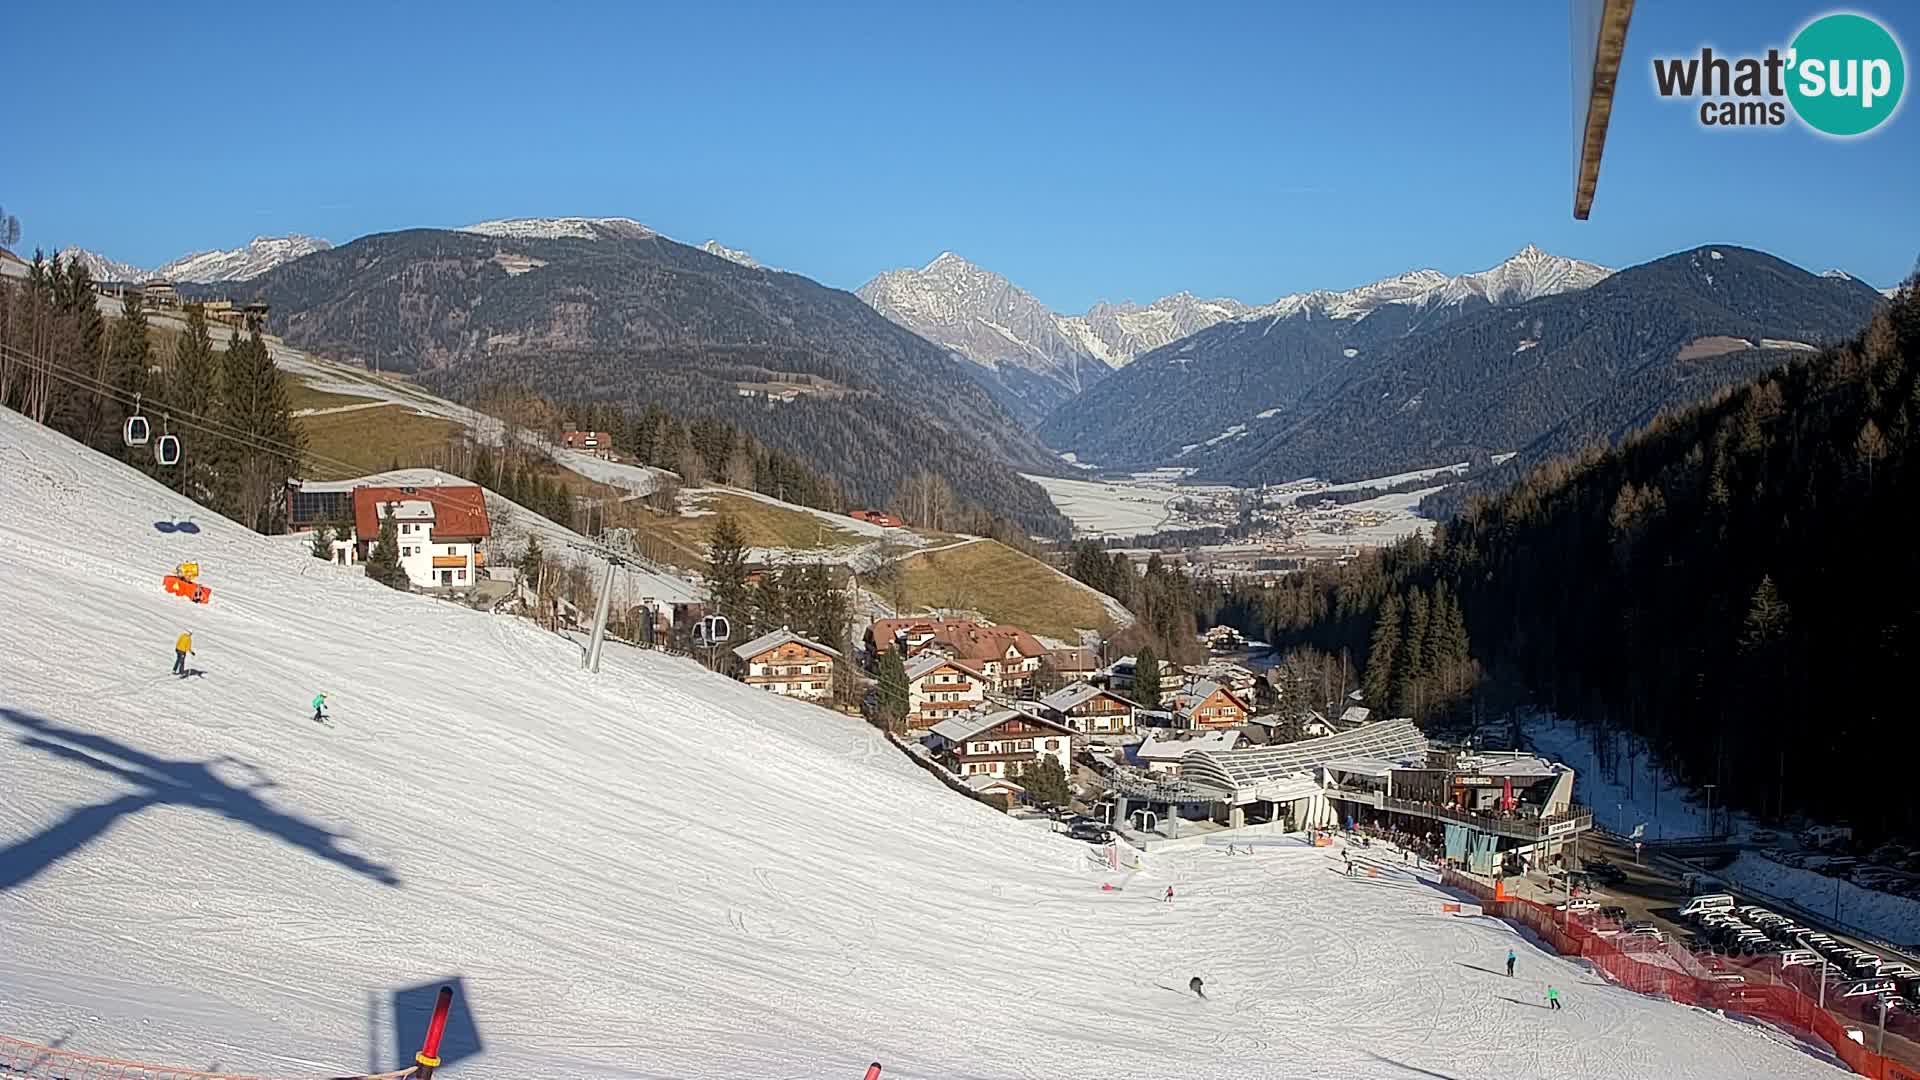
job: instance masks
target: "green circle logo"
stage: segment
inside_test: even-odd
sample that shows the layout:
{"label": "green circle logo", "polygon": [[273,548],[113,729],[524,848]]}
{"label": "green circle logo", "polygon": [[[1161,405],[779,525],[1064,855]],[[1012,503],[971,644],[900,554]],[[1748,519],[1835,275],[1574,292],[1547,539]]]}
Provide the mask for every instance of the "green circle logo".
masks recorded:
{"label": "green circle logo", "polygon": [[1788,96],[1797,115],[1813,129],[1832,136],[1851,137],[1869,132],[1894,115],[1904,88],[1904,59],[1898,41],[1876,21],[1858,14],[1843,13],[1823,16],[1804,27],[1791,43]]}

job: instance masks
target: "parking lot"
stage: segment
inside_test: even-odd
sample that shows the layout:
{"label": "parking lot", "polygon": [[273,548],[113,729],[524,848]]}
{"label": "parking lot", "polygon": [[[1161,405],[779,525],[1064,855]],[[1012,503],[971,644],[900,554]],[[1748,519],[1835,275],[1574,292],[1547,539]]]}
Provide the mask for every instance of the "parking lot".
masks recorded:
{"label": "parking lot", "polygon": [[[1671,944],[1686,949],[1703,969],[1755,983],[1788,983],[1817,1000],[1822,977],[1828,977],[1826,1008],[1845,1023],[1859,1030],[1869,1048],[1878,1040],[1879,1011],[1870,993],[1849,1000],[1843,995],[1867,979],[1843,968],[1838,961],[1852,950],[1920,968],[1914,959],[1874,942],[1866,942],[1826,928],[1811,918],[1783,910],[1776,913],[1792,923],[1829,939],[1824,967],[1818,963],[1782,967],[1780,952],[1799,946],[1801,934],[1762,949],[1781,951],[1746,952],[1725,934],[1715,935],[1680,913],[1694,896],[1684,877],[1686,864],[1658,856],[1644,856],[1638,865],[1631,844],[1592,834],[1582,840],[1584,863],[1591,869],[1596,862],[1617,867],[1617,880],[1595,884],[1589,896],[1601,909],[1618,908],[1626,923],[1646,923],[1662,932]],[[1920,1062],[1920,982],[1905,980],[1895,986],[1916,1009],[1897,1006],[1888,1011],[1885,1040],[1886,1052],[1908,1061]],[[1741,896],[1738,890],[1714,885],[1713,891],[1732,894],[1736,907],[1769,906],[1764,899]],[[1576,916],[1591,925],[1620,922],[1591,912]],[[1555,898],[1564,903],[1566,893],[1560,890]]]}

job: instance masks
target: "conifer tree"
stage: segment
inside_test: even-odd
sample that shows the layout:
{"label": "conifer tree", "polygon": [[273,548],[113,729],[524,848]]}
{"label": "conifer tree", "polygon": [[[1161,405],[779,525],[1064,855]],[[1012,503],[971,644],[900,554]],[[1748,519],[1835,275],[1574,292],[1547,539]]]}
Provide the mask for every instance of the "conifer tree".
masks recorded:
{"label": "conifer tree", "polygon": [[907,715],[909,707],[909,693],[901,647],[895,646],[887,649],[880,658],[877,675],[878,681],[876,704],[880,720],[891,729],[897,729]]}
{"label": "conifer tree", "polygon": [[1365,698],[1373,709],[1384,711],[1392,707],[1391,695],[1395,684],[1395,670],[1399,660],[1403,610],[1398,595],[1389,593],[1377,613],[1367,653],[1362,682]]}
{"label": "conifer tree", "polygon": [[410,588],[411,582],[404,567],[400,562],[397,526],[393,516],[393,507],[389,505],[382,510],[377,540],[365,564],[367,576],[392,588],[406,590]]}
{"label": "conifer tree", "polygon": [[1752,596],[1744,621],[1740,644],[1745,651],[1762,650],[1785,637],[1790,616],[1789,608],[1781,598],[1770,575],[1763,575]]}
{"label": "conifer tree", "polygon": [[752,624],[752,614],[747,581],[747,555],[744,535],[736,519],[730,513],[718,515],[710,532],[708,583],[709,600],[712,611],[727,618],[730,622],[744,627]]}
{"label": "conifer tree", "polygon": [[1017,781],[1024,788],[1030,801],[1057,807],[1065,807],[1071,802],[1072,794],[1068,778],[1055,755],[1045,753],[1024,767]]}
{"label": "conifer tree", "polygon": [[750,590],[750,602],[753,632],[755,636],[773,631],[790,625],[789,606],[789,597],[780,573],[769,569]]}
{"label": "conifer tree", "polygon": [[[109,339],[109,359],[106,380],[123,394],[145,395],[152,361],[152,349],[144,303],[139,293],[129,292],[123,301],[123,317],[113,326]],[[119,452],[130,462],[152,461],[150,447],[123,447]],[[109,422],[108,440],[112,441],[115,433],[110,429],[119,427],[133,410],[122,403],[115,410]]]}
{"label": "conifer tree", "polygon": [[[148,416],[155,423],[153,433],[156,439],[169,428],[165,411],[168,405],[196,415],[211,415],[218,410],[219,368],[202,306],[187,305],[185,330],[175,336],[172,362],[164,380],[163,402],[159,406],[160,417]],[[173,470],[177,490],[201,503],[210,505],[214,495],[220,443],[209,437],[181,438],[180,460]]]}
{"label": "conifer tree", "polygon": [[310,551],[314,558],[324,561],[332,561],[332,554],[333,530],[329,525],[322,523],[315,527],[310,546]]}
{"label": "conifer tree", "polygon": [[293,423],[284,380],[257,329],[244,336],[234,336],[221,362],[220,422],[239,436],[233,440],[224,440],[223,472],[218,485],[223,513],[258,532],[275,533],[284,517],[286,479],[298,474],[303,436]]}
{"label": "conifer tree", "polygon": [[529,533],[526,547],[517,563],[517,568],[520,581],[527,589],[537,591],[540,586],[545,560],[544,553],[537,534]]}
{"label": "conifer tree", "polygon": [[1160,661],[1151,644],[1143,647],[1137,652],[1132,700],[1145,708],[1158,710],[1161,706],[1162,695]]}

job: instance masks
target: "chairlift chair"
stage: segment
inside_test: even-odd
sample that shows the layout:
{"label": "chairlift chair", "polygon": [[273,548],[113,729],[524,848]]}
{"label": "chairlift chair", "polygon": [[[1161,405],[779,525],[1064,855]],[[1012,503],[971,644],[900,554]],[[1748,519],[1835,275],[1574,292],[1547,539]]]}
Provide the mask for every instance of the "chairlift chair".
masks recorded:
{"label": "chairlift chair", "polygon": [[[163,419],[163,430],[168,431],[153,442],[155,462],[162,466],[172,466],[177,464],[180,456],[180,442],[178,436],[170,434],[170,417]],[[141,443],[145,442],[147,437],[143,434]],[[146,423],[143,418],[141,422],[144,430]]]}
{"label": "chairlift chair", "polygon": [[696,640],[702,647],[714,647],[730,640],[730,622],[724,615],[707,615],[700,620],[696,630]]}
{"label": "chairlift chair", "polygon": [[141,395],[137,395],[132,414],[125,420],[123,428],[123,443],[129,447],[147,446],[150,438],[150,424],[141,412]]}

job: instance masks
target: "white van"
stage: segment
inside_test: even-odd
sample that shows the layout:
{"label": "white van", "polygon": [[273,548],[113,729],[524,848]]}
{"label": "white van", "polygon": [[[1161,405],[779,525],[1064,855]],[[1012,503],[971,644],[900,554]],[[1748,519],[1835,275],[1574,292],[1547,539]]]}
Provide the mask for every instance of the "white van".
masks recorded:
{"label": "white van", "polygon": [[1710,912],[1731,912],[1735,906],[1734,898],[1726,893],[1695,896],[1678,913],[1684,917],[1704,914]]}
{"label": "white van", "polygon": [[1841,995],[1844,998],[1872,997],[1884,994],[1898,994],[1898,988],[1891,979],[1872,979],[1859,982],[1847,987]]}

